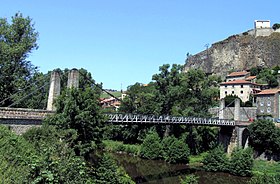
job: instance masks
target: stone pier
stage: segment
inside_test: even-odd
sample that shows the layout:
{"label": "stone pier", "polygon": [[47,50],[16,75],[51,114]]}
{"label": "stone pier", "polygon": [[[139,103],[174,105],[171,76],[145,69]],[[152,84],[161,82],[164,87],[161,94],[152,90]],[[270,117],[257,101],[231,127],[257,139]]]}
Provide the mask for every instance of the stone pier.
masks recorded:
{"label": "stone pier", "polygon": [[[234,120],[240,123],[238,123],[233,127],[228,126],[224,126],[220,128],[219,137],[219,143],[220,143],[225,147],[225,151],[227,151],[227,153],[231,154],[234,149],[234,148],[239,147],[244,148],[248,147],[248,144],[249,132],[247,128],[248,124],[241,123],[240,118],[240,99],[236,97],[235,101],[234,112]],[[222,119],[223,115],[223,110],[225,106],[224,101],[225,100],[221,100],[219,118]]]}
{"label": "stone pier", "polygon": [[79,86],[79,71],[77,69],[74,69],[70,70],[68,74],[68,78],[67,87],[70,88],[78,88]]}
{"label": "stone pier", "polygon": [[60,82],[60,76],[58,72],[57,71],[53,71],[51,74],[50,84],[49,93],[48,97],[47,110],[53,111],[55,110],[54,101],[60,94],[61,87]]}

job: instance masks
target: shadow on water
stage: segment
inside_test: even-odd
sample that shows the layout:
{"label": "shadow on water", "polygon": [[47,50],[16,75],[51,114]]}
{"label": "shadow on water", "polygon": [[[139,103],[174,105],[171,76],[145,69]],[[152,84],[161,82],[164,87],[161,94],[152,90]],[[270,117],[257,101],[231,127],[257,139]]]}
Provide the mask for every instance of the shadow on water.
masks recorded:
{"label": "shadow on water", "polygon": [[169,164],[163,161],[147,160],[136,157],[131,156],[124,154],[117,154],[111,153],[119,165],[123,167],[131,178],[137,183],[142,184],[173,184],[180,183],[180,178],[184,178],[187,174],[194,174],[199,177],[199,184],[246,184],[250,178],[246,177],[239,177],[235,176],[225,173],[217,173],[205,172],[198,169],[193,168],[189,168],[186,164]]}

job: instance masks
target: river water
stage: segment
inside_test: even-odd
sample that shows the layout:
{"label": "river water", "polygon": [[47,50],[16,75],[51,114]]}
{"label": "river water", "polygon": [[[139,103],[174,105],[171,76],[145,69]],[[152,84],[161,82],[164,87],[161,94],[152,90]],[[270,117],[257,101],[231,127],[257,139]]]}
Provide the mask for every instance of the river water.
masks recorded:
{"label": "river water", "polygon": [[190,168],[184,164],[169,164],[163,161],[147,160],[132,156],[124,154],[119,154],[111,153],[113,157],[121,167],[122,165],[128,174],[136,183],[143,184],[175,184],[180,183],[180,178],[184,178],[188,174],[194,174],[199,177],[199,184],[246,184],[250,178],[246,177],[239,177],[235,176],[225,173],[219,173],[205,172],[198,169]]}

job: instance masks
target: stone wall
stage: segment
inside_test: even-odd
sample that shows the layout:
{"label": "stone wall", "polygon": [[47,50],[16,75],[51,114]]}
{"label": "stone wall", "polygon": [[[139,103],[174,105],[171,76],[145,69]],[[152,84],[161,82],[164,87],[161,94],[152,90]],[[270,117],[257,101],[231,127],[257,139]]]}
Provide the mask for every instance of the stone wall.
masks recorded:
{"label": "stone wall", "polygon": [[50,115],[54,113],[53,111],[44,110],[34,109],[14,108],[0,107],[0,119],[30,119],[41,120]]}

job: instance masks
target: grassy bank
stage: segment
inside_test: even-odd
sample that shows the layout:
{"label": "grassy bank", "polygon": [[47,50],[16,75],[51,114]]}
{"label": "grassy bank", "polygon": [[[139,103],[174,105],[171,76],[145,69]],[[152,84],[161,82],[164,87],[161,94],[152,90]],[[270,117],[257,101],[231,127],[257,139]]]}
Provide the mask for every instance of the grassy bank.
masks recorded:
{"label": "grassy bank", "polygon": [[256,160],[255,159],[253,168],[253,172],[254,176],[256,174],[266,174],[275,175],[280,173],[280,164],[279,162],[271,161]]}
{"label": "grassy bank", "polygon": [[114,152],[122,152],[132,155],[136,156],[139,155],[140,149],[140,145],[136,145],[124,144],[123,142],[117,141],[108,140],[104,140],[103,142],[105,151]]}

